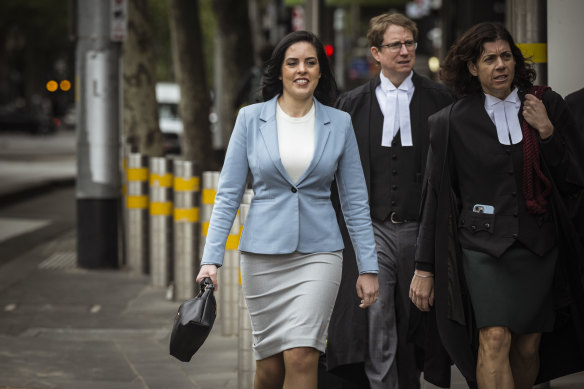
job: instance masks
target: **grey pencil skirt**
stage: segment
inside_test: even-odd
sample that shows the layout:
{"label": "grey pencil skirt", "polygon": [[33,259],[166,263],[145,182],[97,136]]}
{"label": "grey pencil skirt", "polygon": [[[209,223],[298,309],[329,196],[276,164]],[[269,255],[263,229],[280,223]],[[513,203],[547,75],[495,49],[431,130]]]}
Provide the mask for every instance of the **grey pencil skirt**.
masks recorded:
{"label": "grey pencil skirt", "polygon": [[255,359],[261,360],[291,348],[302,347],[312,347],[324,353],[328,326],[340,284],[342,269],[342,251],[304,254],[296,252],[289,254],[270,255],[241,252],[241,276],[243,292],[250,317],[254,343],[253,347]]}

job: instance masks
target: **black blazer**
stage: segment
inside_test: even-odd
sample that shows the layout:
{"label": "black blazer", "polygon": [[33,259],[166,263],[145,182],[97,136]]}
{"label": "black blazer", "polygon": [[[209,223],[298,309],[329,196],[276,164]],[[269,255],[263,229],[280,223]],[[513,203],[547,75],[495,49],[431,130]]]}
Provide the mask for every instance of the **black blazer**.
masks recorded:
{"label": "black blazer", "polygon": [[[421,76],[414,72],[412,78],[415,89],[410,104],[410,115],[414,148],[421,161],[420,165],[423,169],[426,165],[426,156],[429,144],[428,139],[427,118],[431,115],[454,101],[454,97],[450,90],[445,86]],[[378,75],[368,82],[340,96],[335,106],[340,109],[351,114],[353,126],[355,131],[362,164],[369,194],[371,191],[370,138],[371,129],[370,124],[370,108],[372,104],[378,104],[376,97],[375,90],[380,83],[380,76]]]}
{"label": "black blazer", "polygon": [[[328,369],[340,375],[348,376],[353,382],[363,379],[367,382],[366,376],[360,374],[363,369],[352,369],[346,365],[364,363],[366,350],[367,322],[366,310],[358,308],[359,300],[355,292],[355,285],[358,275],[354,260],[355,256],[335,191],[335,185],[333,185],[332,201],[337,211],[337,218],[345,244],[342,279],[329,327],[326,356]],[[426,165],[426,156],[429,144],[427,126],[427,117],[454,101],[454,96],[447,87],[414,73],[412,78],[415,88],[410,105],[413,143],[421,161],[422,170]],[[370,194],[371,173],[369,147],[370,126],[369,113],[371,104],[378,104],[375,94],[375,89],[380,83],[380,77],[377,76],[368,82],[340,96],[336,107],[350,113],[355,131],[368,190]]]}

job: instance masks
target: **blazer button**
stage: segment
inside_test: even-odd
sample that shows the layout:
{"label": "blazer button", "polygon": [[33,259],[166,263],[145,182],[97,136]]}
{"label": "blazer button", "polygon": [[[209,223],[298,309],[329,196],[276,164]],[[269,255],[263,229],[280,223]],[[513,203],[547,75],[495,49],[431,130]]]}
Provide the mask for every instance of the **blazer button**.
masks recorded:
{"label": "blazer button", "polygon": [[395,154],[393,154],[391,158],[394,160],[396,160],[397,159],[397,155]]}
{"label": "blazer button", "polygon": [[397,190],[397,185],[392,185],[392,190]]}
{"label": "blazer button", "polygon": [[518,216],[518,212],[514,212],[513,215],[513,216],[517,218]]}
{"label": "blazer button", "polygon": [[518,234],[514,234],[512,235],[513,239],[518,239]]}
{"label": "blazer button", "polygon": [[395,200],[392,200],[391,203],[392,206],[395,206],[397,204]]}
{"label": "blazer button", "polygon": [[514,171],[508,171],[508,173],[507,171],[508,175],[514,175]]}
{"label": "blazer button", "polygon": [[512,192],[511,195],[512,197],[516,197],[517,193],[516,192]]}
{"label": "blazer button", "polygon": [[397,175],[397,170],[393,169],[395,170],[392,170],[392,175]]}
{"label": "blazer button", "polygon": [[297,191],[298,190],[294,187],[291,187],[291,191],[292,193],[296,193]]}

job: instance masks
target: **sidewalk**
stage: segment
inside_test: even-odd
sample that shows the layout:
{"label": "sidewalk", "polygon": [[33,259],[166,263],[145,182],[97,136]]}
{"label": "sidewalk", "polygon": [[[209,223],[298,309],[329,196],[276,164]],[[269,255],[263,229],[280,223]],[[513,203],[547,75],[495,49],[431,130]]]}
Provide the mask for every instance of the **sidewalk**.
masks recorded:
{"label": "sidewalk", "polygon": [[[84,270],[76,267],[76,232],[73,227],[51,241],[33,245],[20,256],[0,265],[0,389],[186,389],[237,388],[237,337],[221,336],[221,321],[218,317],[210,337],[189,363],[181,363],[168,354],[169,335],[180,301],[167,301],[165,290],[152,287],[148,276],[131,274],[128,270]],[[68,187],[63,195],[63,201],[74,204],[75,158],[75,143],[73,133],[63,133],[51,138],[6,137],[0,134],[0,203],[57,185]],[[584,388],[584,372],[552,382],[552,389]],[[0,227],[0,243],[19,233],[25,233],[8,224]],[[453,368],[453,389],[466,388],[459,373]],[[422,389],[437,388],[424,382]],[[4,220],[0,209],[0,224]]]}
{"label": "sidewalk", "polygon": [[25,255],[6,264],[0,271],[0,306],[3,312],[0,316],[0,387],[77,389],[146,388],[155,389],[236,388],[237,338],[220,336],[220,328],[216,327],[207,342],[190,363],[181,363],[168,354],[168,342],[174,316],[179,304],[165,299],[165,291],[151,287],[148,276],[134,276],[123,270],[86,271],[75,266],[75,234],[72,230],[60,239],[34,249]]}
{"label": "sidewalk", "polygon": [[[0,266],[0,388],[42,389],[46,388],[69,389],[170,389],[237,388],[237,337],[222,337],[219,319],[208,340],[189,363],[182,363],[169,355],[169,338],[174,318],[180,302],[166,300],[166,290],[153,288],[148,276],[131,274],[128,270],[84,270],[76,267],[76,232],[73,227],[57,239],[38,245],[32,245],[30,250]],[[70,131],[48,136],[32,136],[25,134],[0,134],[0,203],[5,206],[56,187],[73,188],[76,176],[75,137]],[[32,220],[17,226],[12,219],[0,217],[0,243],[35,230],[40,224]],[[69,189],[69,198],[63,200],[74,205],[73,189]]]}

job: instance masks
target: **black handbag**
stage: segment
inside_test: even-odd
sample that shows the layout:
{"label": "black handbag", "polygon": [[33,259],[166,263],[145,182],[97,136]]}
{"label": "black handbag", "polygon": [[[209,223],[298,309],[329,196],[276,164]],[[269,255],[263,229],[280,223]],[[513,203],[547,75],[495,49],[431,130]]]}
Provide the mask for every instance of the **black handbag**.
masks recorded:
{"label": "black handbag", "polygon": [[204,278],[201,284],[201,290],[197,296],[181,304],[176,315],[170,339],[170,354],[183,362],[189,362],[198,349],[203,345],[211,330],[216,317],[217,309],[216,300],[213,293],[215,289],[210,278]]}

